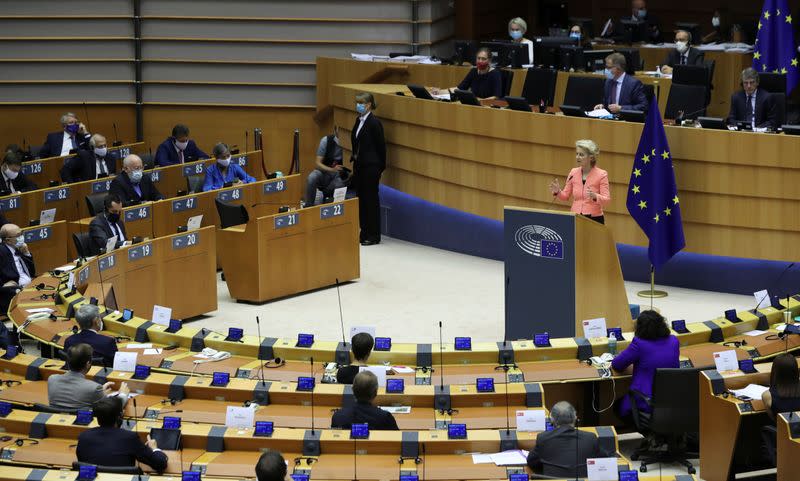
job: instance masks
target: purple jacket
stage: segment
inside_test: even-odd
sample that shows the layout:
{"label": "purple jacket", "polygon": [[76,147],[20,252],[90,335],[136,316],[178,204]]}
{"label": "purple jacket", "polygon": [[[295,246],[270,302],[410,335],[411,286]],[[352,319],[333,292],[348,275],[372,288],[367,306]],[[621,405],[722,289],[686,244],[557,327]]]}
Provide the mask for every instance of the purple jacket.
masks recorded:
{"label": "purple jacket", "polygon": [[[633,365],[633,371],[630,389],[639,391],[648,397],[652,396],[652,388],[656,368],[679,368],[679,342],[676,336],[671,335],[664,338],[653,340],[646,340],[634,337],[630,345],[615,358],[612,363],[612,369],[620,371],[625,370],[628,366]],[[622,398],[619,413],[625,417],[631,412],[630,400],[627,395]],[[644,401],[637,401],[640,410],[651,411]]]}

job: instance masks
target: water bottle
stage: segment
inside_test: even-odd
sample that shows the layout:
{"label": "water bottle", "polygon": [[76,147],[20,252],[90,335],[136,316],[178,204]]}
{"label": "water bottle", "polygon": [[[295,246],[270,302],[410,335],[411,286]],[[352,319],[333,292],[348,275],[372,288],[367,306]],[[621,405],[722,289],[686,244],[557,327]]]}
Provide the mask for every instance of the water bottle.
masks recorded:
{"label": "water bottle", "polygon": [[617,340],[614,332],[612,331],[609,336],[608,339],[608,352],[612,355],[616,355],[617,353]]}

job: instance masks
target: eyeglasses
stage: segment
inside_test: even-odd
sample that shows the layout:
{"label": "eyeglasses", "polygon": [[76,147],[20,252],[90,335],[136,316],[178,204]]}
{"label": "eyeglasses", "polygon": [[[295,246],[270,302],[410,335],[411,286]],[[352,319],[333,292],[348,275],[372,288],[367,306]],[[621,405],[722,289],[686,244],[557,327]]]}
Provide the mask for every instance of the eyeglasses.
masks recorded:
{"label": "eyeglasses", "polygon": [[10,387],[23,384],[22,383],[22,382],[18,380],[4,380],[0,379],[0,385],[4,385],[8,387]]}

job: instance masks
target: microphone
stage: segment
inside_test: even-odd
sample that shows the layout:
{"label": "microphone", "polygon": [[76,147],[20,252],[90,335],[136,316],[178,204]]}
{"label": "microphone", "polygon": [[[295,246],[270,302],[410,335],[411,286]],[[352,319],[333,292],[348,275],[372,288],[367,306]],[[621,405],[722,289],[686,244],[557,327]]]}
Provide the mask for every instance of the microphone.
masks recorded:
{"label": "microphone", "polygon": [[119,140],[118,135],[117,127],[115,122],[112,122],[112,125],[114,133],[114,137],[115,139],[112,145],[114,147],[122,145],[122,142]]}
{"label": "microphone", "polygon": [[[785,268],[772,284],[773,288],[778,286],[779,282],[783,277],[795,264],[795,262],[792,262]],[[752,312],[755,313],[757,310],[759,305],[770,295],[768,291],[761,299],[759,299],[755,307]],[[789,308],[788,301],[788,295],[787,298],[787,309]]]}
{"label": "microphone", "polygon": [[[256,316],[257,331],[258,335],[259,342],[258,346],[257,359],[259,360],[260,370],[260,375],[262,386],[263,387],[265,386],[264,369],[264,365],[263,361],[261,357],[261,348],[260,350],[262,340],[260,332],[260,321],[259,316]],[[313,419],[312,422],[313,424]]]}
{"label": "microphone", "polygon": [[156,238],[155,233],[155,202],[151,202],[150,206],[151,212],[151,216],[150,220],[151,224],[151,240],[153,240]]}
{"label": "microphone", "polygon": [[[137,409],[137,405],[135,397],[130,397],[132,398],[128,398],[133,402],[134,415],[135,416],[133,417],[138,419]],[[141,466],[139,460],[135,456],[135,464],[137,468],[140,471],[138,472],[141,473]],[[128,420],[128,424],[129,428],[133,428],[130,422],[130,417]],[[139,473],[139,480],[141,480],[141,474],[140,475]],[[124,405],[123,407],[123,413],[124,411]]]}
{"label": "microphone", "polygon": [[245,143],[244,152],[247,153],[248,151],[248,130],[246,129],[244,133],[245,135]]}
{"label": "microphone", "polygon": [[[89,117],[87,104],[86,101],[83,101],[84,114],[86,119],[86,124],[91,125]],[[87,125],[87,130],[89,130],[88,126]]]}
{"label": "microphone", "polygon": [[510,428],[509,407],[509,403],[508,380],[508,368],[504,369],[505,379],[505,393],[506,415],[506,436],[510,435]]}
{"label": "microphone", "polygon": [[444,393],[443,370],[443,351],[442,328],[442,323],[443,322],[439,321],[439,327],[440,349],[440,390]]}
{"label": "microphone", "polygon": [[[683,112],[685,111],[679,110],[675,120],[676,125],[680,125],[686,117],[690,117],[702,112],[709,108],[710,106],[702,108],[688,114],[688,115]],[[715,106],[722,105],[726,101],[720,101]]]}
{"label": "microphone", "polygon": [[286,203],[282,202],[258,202],[253,204],[252,205],[251,203],[250,208],[252,208],[263,205],[277,205],[282,206],[287,205]]}
{"label": "microphone", "polygon": [[[311,402],[311,432],[312,436],[315,435],[315,430],[314,407],[314,392],[316,388],[316,382],[314,382],[314,385],[310,392]],[[313,357],[310,358],[310,363],[311,377],[314,378],[314,366],[313,368],[314,362]]]}
{"label": "microphone", "polygon": [[347,343],[345,335],[345,330],[343,320],[342,306],[340,292],[339,282],[338,277],[335,279],[338,301],[340,317],[340,321],[342,336],[344,347],[347,348]]}
{"label": "microphone", "polygon": [[[81,234],[81,237],[85,237],[86,232],[84,232],[83,224],[80,220],[80,207],[77,198],[75,201],[76,213],[78,216],[79,222],[78,220],[79,230]],[[76,263],[76,267],[81,267],[86,261],[86,257],[80,252],[78,252],[78,258]],[[88,238],[89,242],[91,242],[91,238]]]}
{"label": "microphone", "polygon": [[354,443],[353,452],[353,464],[354,470],[353,479],[354,481],[358,481],[357,472],[357,439],[355,436],[353,439]]}

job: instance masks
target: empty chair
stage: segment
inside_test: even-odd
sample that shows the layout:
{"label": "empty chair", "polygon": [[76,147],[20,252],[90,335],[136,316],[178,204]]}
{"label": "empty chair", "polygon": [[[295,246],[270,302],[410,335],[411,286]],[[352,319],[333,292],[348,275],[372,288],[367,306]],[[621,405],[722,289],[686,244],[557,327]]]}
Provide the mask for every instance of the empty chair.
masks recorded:
{"label": "empty chair", "polygon": [[603,96],[604,92],[605,78],[600,77],[578,76],[569,76],[563,104],[579,106],[585,110],[592,110],[596,104],[603,104]]}
{"label": "empty chair", "polygon": [[698,85],[706,87],[710,87],[709,71],[708,67],[696,65],[676,65],[673,70],[672,84],[691,85]]}
{"label": "empty chair", "polygon": [[154,168],[155,166],[154,157],[151,151],[147,153],[144,153],[140,155],[141,160],[142,159],[144,170],[149,170]]}
{"label": "empty chair", "polygon": [[786,113],[786,97],[785,93],[769,93],[773,103],[773,107],[776,120],[775,127],[779,127],[785,123]]}
{"label": "empty chair", "polygon": [[73,240],[78,256],[82,258],[86,258],[96,254],[93,247],[90,236],[88,232],[73,233]]}
{"label": "empty chair", "polygon": [[684,119],[695,119],[699,116],[705,116],[707,91],[707,87],[700,85],[685,85],[673,83],[667,101],[666,110],[664,114],[664,118],[673,119],[678,118],[682,110]]}
{"label": "empty chair", "polygon": [[535,67],[528,69],[522,92],[522,96],[532,105],[540,105],[543,99],[546,106],[553,106],[557,79],[557,70],[548,68],[541,68]]}
{"label": "empty chair", "polygon": [[198,174],[196,175],[190,175],[186,177],[187,185],[187,192],[191,194],[192,193],[197,193],[202,191],[202,187],[204,182],[205,174]]}
{"label": "empty chair", "polygon": [[768,72],[770,73],[759,73],[759,88],[767,91],[773,94],[778,93],[786,94],[786,75],[778,73]]}
{"label": "empty chair", "polygon": [[225,228],[238,225],[245,224],[249,221],[249,215],[244,205],[239,205],[229,204],[218,199],[215,199],[215,203],[220,220],[220,227],[224,229]]}
{"label": "empty chair", "polygon": [[506,69],[502,69],[500,70],[502,78],[502,84],[503,98],[509,95],[513,81],[514,71]]}
{"label": "empty chair", "polygon": [[104,211],[104,199],[107,194],[106,192],[100,192],[87,195],[85,198],[88,210],[91,216],[95,216],[100,213]]}

